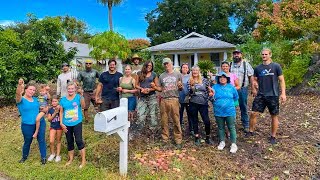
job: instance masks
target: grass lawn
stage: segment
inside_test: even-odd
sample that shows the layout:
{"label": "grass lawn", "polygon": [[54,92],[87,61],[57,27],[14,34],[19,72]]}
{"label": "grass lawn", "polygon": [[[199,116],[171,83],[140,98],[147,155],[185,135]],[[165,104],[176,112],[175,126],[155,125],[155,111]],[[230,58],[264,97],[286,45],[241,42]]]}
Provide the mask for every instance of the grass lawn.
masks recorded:
{"label": "grass lawn", "polygon": [[[267,139],[270,129],[270,116],[266,113],[261,115],[259,119],[256,136],[252,139],[244,139],[242,132],[237,132],[239,150],[235,155],[229,153],[229,142],[223,151],[218,151],[216,147],[218,143],[214,119],[211,115],[212,131],[214,146],[208,146],[204,143],[199,147],[195,147],[192,138],[184,137],[184,149],[175,151],[174,145],[170,143],[166,145],[161,144],[158,138],[154,139],[145,136],[129,142],[129,163],[127,179],[301,179],[320,178],[320,151],[313,145],[320,140],[320,106],[319,97],[311,96],[299,96],[297,97],[288,97],[288,102],[282,106],[280,117],[280,127],[278,135],[280,142],[277,146],[270,146]],[[36,139],[32,144],[30,155],[27,161],[23,164],[17,163],[21,157],[22,137],[19,119],[14,106],[0,107],[0,139],[1,143],[0,150],[0,180],[2,176],[9,179],[110,179],[126,179],[118,175],[119,144],[117,139],[113,136],[106,137],[102,134],[93,132],[93,123],[83,124],[88,164],[85,168],[79,170],[80,154],[76,151],[76,158],[71,166],[65,167],[67,156],[65,139],[63,135],[62,159],[61,163],[49,162],[45,166],[40,165],[40,156]],[[47,148],[49,156],[49,143]]]}

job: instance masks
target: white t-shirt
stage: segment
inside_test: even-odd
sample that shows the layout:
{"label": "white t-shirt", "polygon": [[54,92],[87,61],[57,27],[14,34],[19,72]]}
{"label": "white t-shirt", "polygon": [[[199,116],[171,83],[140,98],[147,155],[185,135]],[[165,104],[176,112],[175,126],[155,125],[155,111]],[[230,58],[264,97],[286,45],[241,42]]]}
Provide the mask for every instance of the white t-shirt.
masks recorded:
{"label": "white t-shirt", "polygon": [[68,80],[71,81],[72,81],[72,74],[69,70],[67,73],[63,73],[58,76],[57,85],[57,95],[60,95],[60,97],[66,96],[67,94],[67,84]]}

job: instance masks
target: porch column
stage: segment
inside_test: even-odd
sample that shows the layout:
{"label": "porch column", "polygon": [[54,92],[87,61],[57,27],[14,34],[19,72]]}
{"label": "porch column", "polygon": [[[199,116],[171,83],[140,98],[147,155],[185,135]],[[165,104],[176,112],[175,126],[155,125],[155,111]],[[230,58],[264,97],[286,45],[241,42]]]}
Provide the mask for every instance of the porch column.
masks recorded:
{"label": "porch column", "polygon": [[155,58],[154,54],[152,54],[151,57],[152,62],[154,62]]}
{"label": "porch column", "polygon": [[198,63],[198,53],[194,53],[194,65],[197,65]]}
{"label": "porch column", "polygon": [[222,52],[224,53],[223,60],[224,61],[228,60],[227,59],[227,52],[226,51]]}
{"label": "porch column", "polygon": [[179,67],[178,54],[174,54],[174,68],[175,68]]}

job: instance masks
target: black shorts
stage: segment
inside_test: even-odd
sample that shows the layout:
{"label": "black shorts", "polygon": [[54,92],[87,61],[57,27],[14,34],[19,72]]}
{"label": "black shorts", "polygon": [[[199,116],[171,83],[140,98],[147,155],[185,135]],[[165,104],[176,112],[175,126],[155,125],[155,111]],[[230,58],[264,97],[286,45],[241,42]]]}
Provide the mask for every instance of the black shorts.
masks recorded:
{"label": "black shorts", "polygon": [[254,98],[254,99],[252,107],[252,111],[257,112],[263,113],[266,107],[268,107],[269,113],[272,115],[278,115],[279,113],[279,96],[265,96],[259,95]]}
{"label": "black shorts", "polygon": [[119,107],[120,103],[120,100],[107,100],[102,98],[103,102],[100,106],[100,112],[104,111],[118,107]]}

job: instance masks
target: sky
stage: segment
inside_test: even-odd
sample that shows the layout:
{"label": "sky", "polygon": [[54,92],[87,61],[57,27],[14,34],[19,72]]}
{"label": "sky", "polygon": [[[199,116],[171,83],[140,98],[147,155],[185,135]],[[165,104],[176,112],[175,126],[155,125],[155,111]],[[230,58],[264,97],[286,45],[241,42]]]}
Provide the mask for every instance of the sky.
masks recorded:
{"label": "sky", "polygon": [[[27,19],[27,13],[33,13],[38,18],[42,18],[48,16],[62,16],[67,15],[75,17],[83,21],[88,25],[88,29],[90,33],[95,33],[109,30],[108,19],[108,8],[98,3],[97,0],[9,0],[1,2],[0,13],[0,25],[7,25],[16,22],[25,22]],[[114,31],[118,32],[123,35],[128,39],[141,38],[146,38],[146,30],[148,25],[144,17],[149,12],[157,7],[157,2],[161,2],[161,0],[124,0],[121,4],[113,8],[113,21]]]}

